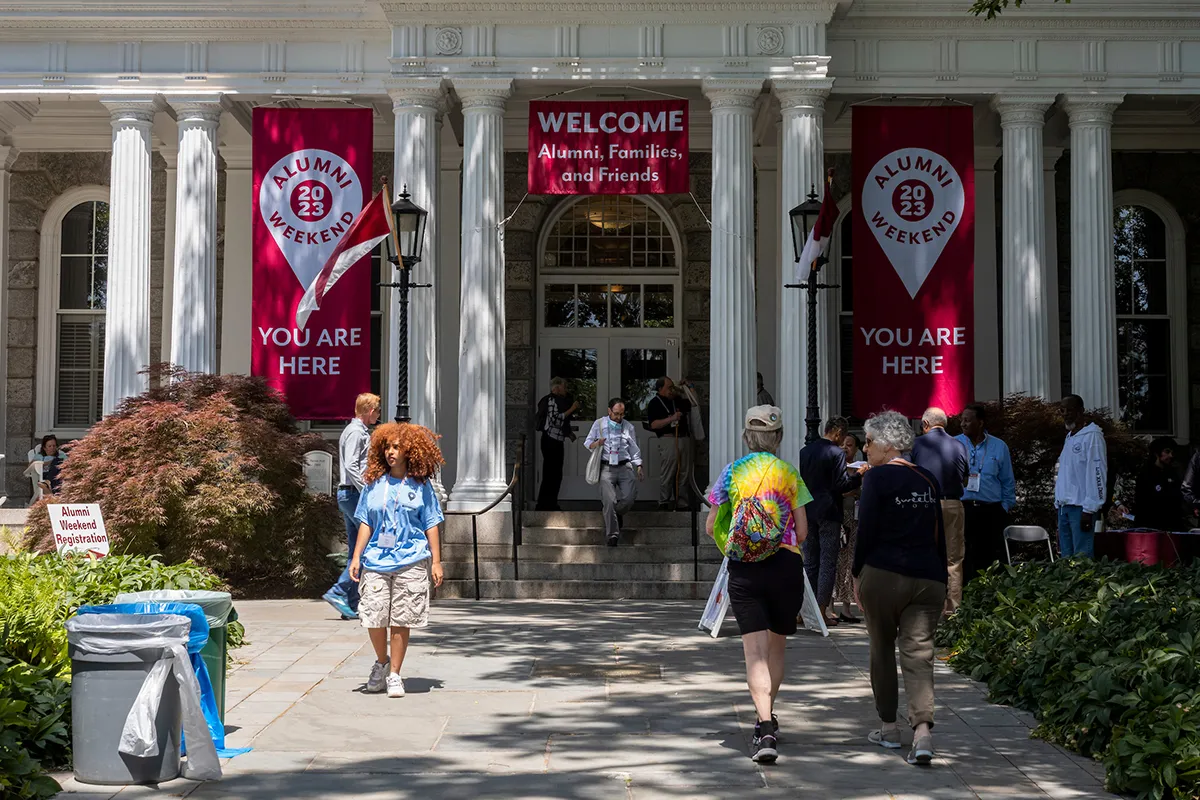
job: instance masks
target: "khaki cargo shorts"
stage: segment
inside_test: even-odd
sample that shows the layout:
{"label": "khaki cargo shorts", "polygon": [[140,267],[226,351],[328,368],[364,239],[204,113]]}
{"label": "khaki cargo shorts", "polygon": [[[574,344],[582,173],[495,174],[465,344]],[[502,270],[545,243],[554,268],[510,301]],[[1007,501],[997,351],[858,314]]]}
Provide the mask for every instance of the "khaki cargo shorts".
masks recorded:
{"label": "khaki cargo shorts", "polygon": [[363,628],[403,627],[422,628],[427,626],[430,601],[430,561],[426,559],[395,572],[383,573],[364,571],[361,576],[359,589],[360,593],[359,614]]}

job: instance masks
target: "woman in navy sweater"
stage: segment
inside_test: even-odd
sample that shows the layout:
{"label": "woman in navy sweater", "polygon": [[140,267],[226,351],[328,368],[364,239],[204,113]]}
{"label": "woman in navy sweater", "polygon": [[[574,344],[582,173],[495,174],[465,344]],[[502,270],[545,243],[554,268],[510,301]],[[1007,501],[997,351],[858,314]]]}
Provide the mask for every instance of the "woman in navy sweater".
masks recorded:
{"label": "woman in navy sweater", "polygon": [[946,546],[937,481],[932,474],[904,459],[901,454],[912,448],[914,436],[910,421],[900,413],[888,411],[874,416],[865,423],[867,457],[870,467],[863,479],[853,573],[870,637],[870,673],[881,729],[871,732],[868,740],[887,748],[901,748],[902,740],[897,721],[898,691],[895,650],[898,642],[909,710],[908,721],[915,733],[908,763],[926,765],[932,761],[934,635],[946,599],[947,569]]}

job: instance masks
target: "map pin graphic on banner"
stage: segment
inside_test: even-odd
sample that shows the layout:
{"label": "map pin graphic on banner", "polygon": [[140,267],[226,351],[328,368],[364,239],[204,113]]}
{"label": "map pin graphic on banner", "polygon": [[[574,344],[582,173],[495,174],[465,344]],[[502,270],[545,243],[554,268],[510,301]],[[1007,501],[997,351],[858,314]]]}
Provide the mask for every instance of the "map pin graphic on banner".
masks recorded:
{"label": "map pin graphic on banner", "polygon": [[862,202],[864,219],[912,298],[916,296],[960,222],[965,204],[965,189],[958,173],[943,156],[923,148],[904,148],[892,152],[879,160],[871,170],[862,188]]}
{"label": "map pin graphic on banner", "polygon": [[260,190],[260,212],[266,225],[303,289],[307,290],[363,207],[362,185],[356,173],[345,159],[334,153],[320,149],[300,149],[280,158],[264,177]]}

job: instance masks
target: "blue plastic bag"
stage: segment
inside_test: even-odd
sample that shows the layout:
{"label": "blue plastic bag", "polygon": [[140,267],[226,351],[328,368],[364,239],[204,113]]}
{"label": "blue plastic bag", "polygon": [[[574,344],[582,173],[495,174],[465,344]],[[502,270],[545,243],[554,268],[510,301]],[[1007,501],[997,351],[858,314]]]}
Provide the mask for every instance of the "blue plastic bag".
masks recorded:
{"label": "blue plastic bag", "polygon": [[[217,708],[215,694],[207,668],[199,654],[209,638],[209,628],[203,609],[195,604],[168,602],[140,602],[131,603],[85,606],[79,608],[76,614],[150,614],[154,615],[171,614],[187,617],[191,623],[187,650],[200,687],[202,710],[219,757],[228,758],[249,752],[250,748],[240,748],[226,749],[225,744],[225,731]],[[186,755],[186,742],[182,749]]]}

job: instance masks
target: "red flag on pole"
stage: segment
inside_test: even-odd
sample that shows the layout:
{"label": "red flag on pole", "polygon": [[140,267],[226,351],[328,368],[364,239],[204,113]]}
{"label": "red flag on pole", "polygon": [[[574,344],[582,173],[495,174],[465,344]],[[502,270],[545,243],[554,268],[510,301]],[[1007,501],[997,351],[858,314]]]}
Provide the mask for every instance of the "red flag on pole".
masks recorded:
{"label": "red flag on pole", "polygon": [[321,271],[309,286],[301,299],[296,312],[296,325],[303,330],[311,312],[318,309],[325,296],[343,274],[370,253],[391,234],[387,211],[387,199],[381,190],[361,211],[328,259]]}
{"label": "red flag on pole", "polygon": [[830,181],[826,181],[824,196],[820,212],[805,244],[796,267],[796,283],[807,283],[813,264],[817,258],[827,253],[832,233],[838,214],[838,209],[832,195]]}

